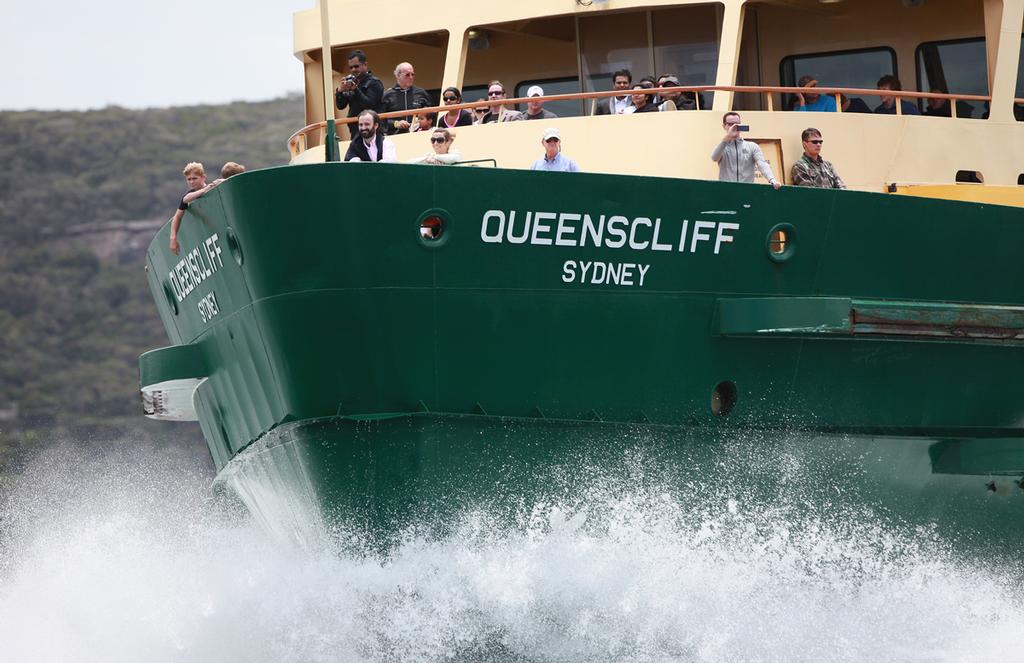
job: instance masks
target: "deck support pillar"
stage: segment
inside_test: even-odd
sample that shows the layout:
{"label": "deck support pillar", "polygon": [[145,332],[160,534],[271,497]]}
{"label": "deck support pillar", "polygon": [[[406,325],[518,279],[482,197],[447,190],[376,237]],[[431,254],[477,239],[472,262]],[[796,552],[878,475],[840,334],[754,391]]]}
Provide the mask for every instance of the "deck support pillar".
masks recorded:
{"label": "deck support pillar", "polygon": [[[721,31],[721,35],[715,86],[731,86],[735,84],[737,74],[741,41],[745,2],[725,3]],[[732,109],[734,93],[730,91],[719,91],[714,92],[712,108],[716,113],[723,113]]]}
{"label": "deck support pillar", "polygon": [[1024,0],[984,0],[984,17],[990,94],[992,98],[989,113],[990,120],[1001,122],[1014,122],[1013,105],[1021,43],[1021,34],[1024,23]]}

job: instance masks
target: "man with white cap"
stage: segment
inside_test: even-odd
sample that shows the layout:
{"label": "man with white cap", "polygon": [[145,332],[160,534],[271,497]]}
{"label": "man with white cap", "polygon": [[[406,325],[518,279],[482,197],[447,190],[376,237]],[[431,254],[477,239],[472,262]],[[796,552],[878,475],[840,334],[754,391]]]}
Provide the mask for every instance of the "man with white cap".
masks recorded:
{"label": "man with white cap", "polygon": [[580,172],[576,162],[561,153],[560,131],[556,128],[546,128],[543,133],[542,141],[545,151],[545,156],[532,164],[531,170],[571,172]]}
{"label": "man with white cap", "polygon": [[[529,101],[527,104],[527,109],[526,120],[553,119],[559,116],[547,110],[543,109],[543,101]],[[539,85],[532,85],[527,92],[527,96],[531,98],[536,97],[544,97],[544,90]]]}

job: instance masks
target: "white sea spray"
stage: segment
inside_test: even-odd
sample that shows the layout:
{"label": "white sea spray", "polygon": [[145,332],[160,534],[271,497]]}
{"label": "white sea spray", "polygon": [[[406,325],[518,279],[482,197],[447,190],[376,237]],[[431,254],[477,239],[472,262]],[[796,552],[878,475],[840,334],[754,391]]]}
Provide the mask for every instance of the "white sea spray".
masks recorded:
{"label": "white sea spray", "polygon": [[368,553],[305,550],[272,540],[240,513],[210,501],[209,472],[177,451],[141,446],[95,455],[71,447],[39,458],[17,482],[0,510],[0,659],[12,661],[196,662],[377,661],[1007,661],[1024,650],[1024,613],[1009,569],[957,558],[928,531],[875,521],[869,511],[840,519],[800,510],[782,499],[769,507],[699,486],[684,492],[630,478],[631,491],[590,484],[562,497],[525,505],[514,524],[483,509],[466,511],[444,536],[426,535],[413,526],[385,559]]}

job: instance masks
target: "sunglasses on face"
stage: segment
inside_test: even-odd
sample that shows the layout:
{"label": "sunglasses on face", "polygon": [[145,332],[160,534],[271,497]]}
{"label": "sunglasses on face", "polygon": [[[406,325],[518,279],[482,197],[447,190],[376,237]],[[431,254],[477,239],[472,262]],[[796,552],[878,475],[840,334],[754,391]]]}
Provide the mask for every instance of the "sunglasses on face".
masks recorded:
{"label": "sunglasses on face", "polygon": [[444,137],[436,136],[431,138],[431,142],[437,144],[441,144],[446,142],[446,139]]}
{"label": "sunglasses on face", "polygon": [[451,102],[459,100],[458,99],[458,97],[452,96],[446,96],[442,99],[447,102]]}
{"label": "sunglasses on face", "polygon": [[809,140],[808,142],[816,145],[820,145],[824,143],[822,139],[815,139],[813,140]]}
{"label": "sunglasses on face", "polygon": [[504,92],[500,91],[489,91],[487,96],[499,96],[504,94]]}

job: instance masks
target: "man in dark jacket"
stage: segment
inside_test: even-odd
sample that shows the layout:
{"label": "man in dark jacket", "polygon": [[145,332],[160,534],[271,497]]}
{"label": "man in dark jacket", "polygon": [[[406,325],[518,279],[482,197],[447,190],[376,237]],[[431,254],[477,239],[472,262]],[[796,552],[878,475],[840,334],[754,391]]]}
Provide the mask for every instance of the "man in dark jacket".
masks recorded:
{"label": "man in dark jacket", "polygon": [[384,136],[380,131],[379,119],[377,113],[371,110],[363,110],[358,117],[358,134],[353,137],[343,161],[382,162],[397,162],[395,147],[391,139]]}
{"label": "man in dark jacket", "polygon": [[[414,85],[415,73],[413,66],[407,62],[401,62],[395,70],[396,85],[383,93],[382,113],[423,108],[434,105],[427,92],[423,89]],[[412,122],[411,117],[390,118],[385,121],[386,133],[390,135],[400,133],[408,133]]]}
{"label": "man in dark jacket", "polygon": [[348,56],[348,67],[350,74],[336,90],[336,105],[339,110],[348,109],[347,117],[358,117],[363,110],[372,110],[380,112],[384,90],[382,82],[371,73],[366,63],[366,54],[361,50],[354,50]]}

